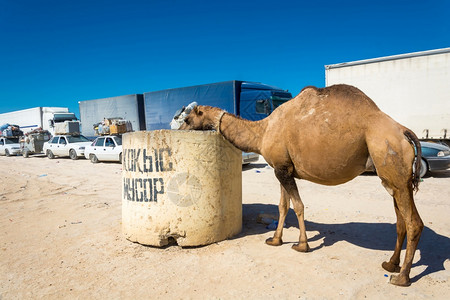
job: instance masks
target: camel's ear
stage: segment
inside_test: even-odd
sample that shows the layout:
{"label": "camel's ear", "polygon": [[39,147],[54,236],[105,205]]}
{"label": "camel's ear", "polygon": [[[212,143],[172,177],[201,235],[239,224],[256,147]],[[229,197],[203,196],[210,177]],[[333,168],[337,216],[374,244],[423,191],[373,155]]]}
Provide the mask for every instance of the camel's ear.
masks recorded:
{"label": "camel's ear", "polygon": [[195,106],[194,109],[195,114],[199,116],[201,116],[203,113],[199,108],[198,106]]}

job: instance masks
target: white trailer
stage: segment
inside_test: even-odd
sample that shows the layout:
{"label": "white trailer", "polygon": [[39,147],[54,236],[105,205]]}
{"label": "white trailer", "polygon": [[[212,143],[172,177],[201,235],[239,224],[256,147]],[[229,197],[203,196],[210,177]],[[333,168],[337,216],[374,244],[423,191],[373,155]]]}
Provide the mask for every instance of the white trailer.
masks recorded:
{"label": "white trailer", "polygon": [[28,109],[16,111],[0,114],[0,125],[8,123],[9,124],[18,125],[24,133],[31,131],[37,128],[41,128],[44,130],[48,130],[53,136],[55,133],[55,125],[63,123],[66,121],[74,121],[78,122],[75,114],[71,113],[68,108],[62,107],[37,107]]}
{"label": "white trailer", "polygon": [[352,85],[357,87],[370,97],[378,106],[383,111],[400,123],[414,131],[418,138],[424,140],[443,141],[450,144],[450,48],[440,49],[378,58],[330,65],[325,65],[326,86],[343,83]]}

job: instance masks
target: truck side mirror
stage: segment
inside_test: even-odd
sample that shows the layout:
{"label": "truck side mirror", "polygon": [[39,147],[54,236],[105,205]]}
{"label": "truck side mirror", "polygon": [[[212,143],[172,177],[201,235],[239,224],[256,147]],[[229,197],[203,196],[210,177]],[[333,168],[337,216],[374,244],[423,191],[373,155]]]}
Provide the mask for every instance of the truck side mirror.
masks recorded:
{"label": "truck side mirror", "polygon": [[49,127],[53,128],[54,126],[54,120],[50,120],[52,119],[48,120]]}

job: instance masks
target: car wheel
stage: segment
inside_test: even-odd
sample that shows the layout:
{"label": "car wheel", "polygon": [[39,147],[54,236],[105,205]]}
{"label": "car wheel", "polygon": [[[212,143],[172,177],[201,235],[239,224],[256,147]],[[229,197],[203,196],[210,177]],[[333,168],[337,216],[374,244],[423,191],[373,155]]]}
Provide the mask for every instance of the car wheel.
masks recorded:
{"label": "car wheel", "polygon": [[73,160],[77,160],[78,158],[76,151],[74,149],[70,149],[69,153],[69,157]]}
{"label": "car wheel", "polygon": [[48,158],[50,159],[54,159],[55,156],[54,155],[52,151],[51,150],[47,150],[47,154],[46,152]]}
{"label": "car wheel", "polygon": [[122,165],[122,153],[120,153],[119,156],[119,161]]}
{"label": "car wheel", "polygon": [[8,158],[10,155],[9,150],[7,149],[5,149],[5,154]]}
{"label": "car wheel", "polygon": [[421,161],[420,178],[426,177],[425,176],[428,172],[428,165],[426,161],[422,158]]}
{"label": "car wheel", "polygon": [[22,153],[22,154],[24,158],[28,158],[29,156],[29,151],[26,149],[24,149]]}
{"label": "car wheel", "polygon": [[94,154],[90,154],[89,158],[90,156],[90,161],[93,163],[98,163],[99,161],[96,155]]}

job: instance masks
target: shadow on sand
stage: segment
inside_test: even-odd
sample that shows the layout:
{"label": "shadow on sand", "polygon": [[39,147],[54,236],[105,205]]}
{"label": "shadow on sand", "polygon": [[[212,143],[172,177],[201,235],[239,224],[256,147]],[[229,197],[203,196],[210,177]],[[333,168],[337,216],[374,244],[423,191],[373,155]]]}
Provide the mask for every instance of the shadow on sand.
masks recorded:
{"label": "shadow on sand", "polygon": [[[360,247],[375,250],[391,251],[391,255],[394,249],[396,237],[396,225],[387,223],[368,223],[354,222],[339,224],[328,224],[305,221],[305,225],[308,231],[317,231],[320,233],[312,237],[309,237],[308,241],[313,241],[323,239],[323,243],[317,247],[311,249],[311,251],[316,251],[323,247],[330,246],[339,241],[345,241]],[[425,226],[418,247],[420,251],[420,260],[412,266],[426,266],[426,269],[415,277],[411,278],[412,283],[429,274],[444,270],[444,262],[450,258],[450,238],[439,234]],[[271,231],[266,229],[265,225],[256,223],[257,216],[261,212],[278,215],[278,206],[274,205],[260,204],[243,204],[243,229],[241,233],[237,238],[244,236],[265,233]],[[298,223],[294,212],[290,208],[286,221],[287,228],[293,226],[298,228]]]}
{"label": "shadow on sand", "polygon": [[268,166],[268,164],[266,163],[249,163],[251,164],[243,165],[242,166],[242,171],[246,171],[254,169],[262,169]]}

